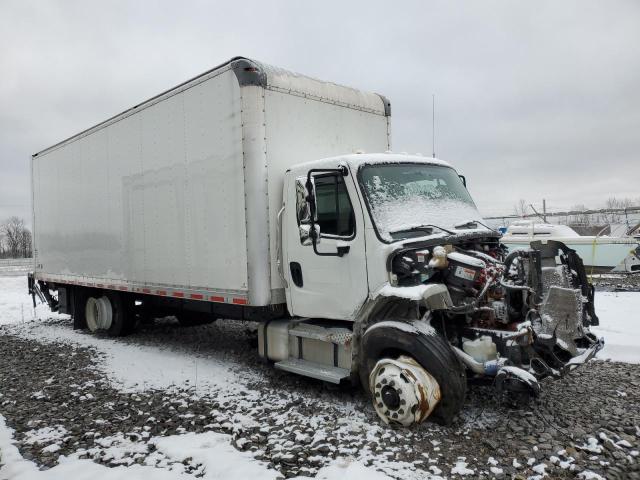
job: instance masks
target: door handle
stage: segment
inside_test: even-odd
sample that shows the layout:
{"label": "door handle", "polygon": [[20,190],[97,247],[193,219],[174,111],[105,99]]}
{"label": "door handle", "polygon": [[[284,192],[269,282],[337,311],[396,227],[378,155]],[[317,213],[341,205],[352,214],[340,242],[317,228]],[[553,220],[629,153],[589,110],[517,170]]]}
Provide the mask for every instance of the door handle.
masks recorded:
{"label": "door handle", "polygon": [[347,254],[350,250],[350,246],[348,245],[340,245],[342,246],[337,246],[337,256],[341,257]]}

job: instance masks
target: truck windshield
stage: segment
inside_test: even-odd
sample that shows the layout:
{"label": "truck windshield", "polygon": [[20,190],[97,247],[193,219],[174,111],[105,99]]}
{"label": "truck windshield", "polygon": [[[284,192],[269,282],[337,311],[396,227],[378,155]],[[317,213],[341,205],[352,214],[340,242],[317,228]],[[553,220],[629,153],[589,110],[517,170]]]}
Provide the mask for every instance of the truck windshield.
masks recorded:
{"label": "truck windshield", "polygon": [[389,242],[438,232],[438,227],[449,230],[459,229],[461,224],[466,224],[482,218],[466,188],[455,170],[446,166],[412,163],[401,164],[367,164],[359,170],[360,182],[365,195],[372,218],[380,237],[385,241]]}

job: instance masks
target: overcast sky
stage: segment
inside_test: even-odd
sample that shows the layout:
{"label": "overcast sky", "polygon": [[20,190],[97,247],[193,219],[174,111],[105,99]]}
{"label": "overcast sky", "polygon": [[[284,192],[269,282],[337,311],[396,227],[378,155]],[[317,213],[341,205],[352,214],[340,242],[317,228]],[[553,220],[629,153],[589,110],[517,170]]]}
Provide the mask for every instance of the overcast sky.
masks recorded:
{"label": "overcast sky", "polygon": [[392,102],[393,150],[431,154],[431,94],[436,94],[436,156],[451,161],[467,178],[470,190],[484,215],[510,213],[520,197],[537,205],[546,197],[549,209],[564,209],[580,203],[600,207],[609,196],[640,198],[640,1],[544,1],[458,2],[236,1],[232,2],[148,1],[1,1],[0,9],[0,219],[15,214],[30,218],[29,155],[233,57],[243,55],[322,79],[384,94]]}

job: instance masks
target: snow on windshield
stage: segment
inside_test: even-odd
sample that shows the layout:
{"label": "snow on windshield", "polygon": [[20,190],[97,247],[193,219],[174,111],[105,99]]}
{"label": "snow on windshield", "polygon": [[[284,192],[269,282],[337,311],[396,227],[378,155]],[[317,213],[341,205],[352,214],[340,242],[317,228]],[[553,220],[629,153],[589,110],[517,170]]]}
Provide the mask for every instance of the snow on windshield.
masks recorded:
{"label": "snow on windshield", "polygon": [[361,172],[361,179],[374,221],[381,237],[388,241],[396,240],[410,236],[404,230],[425,225],[435,225],[449,229],[466,222],[482,219],[466,188],[454,170],[448,167],[424,164],[384,164],[382,165],[366,165]]}

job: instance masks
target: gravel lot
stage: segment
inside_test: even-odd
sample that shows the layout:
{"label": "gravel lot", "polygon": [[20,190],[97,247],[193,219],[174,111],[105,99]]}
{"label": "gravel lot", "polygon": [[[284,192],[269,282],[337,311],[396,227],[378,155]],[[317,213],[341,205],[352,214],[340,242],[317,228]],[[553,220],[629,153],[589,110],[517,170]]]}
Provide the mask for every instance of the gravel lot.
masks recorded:
{"label": "gravel lot", "polygon": [[[56,464],[60,454],[86,458],[111,466],[135,463],[170,468],[175,461],[159,455],[150,439],[159,436],[211,430],[230,434],[235,448],[252,452],[286,477],[313,474],[335,457],[351,456],[395,478],[458,478],[466,473],[468,478],[528,478],[548,474],[550,478],[589,478],[589,471],[607,478],[640,478],[639,448],[640,436],[640,366],[631,364],[594,361],[563,380],[543,382],[543,394],[536,403],[517,410],[500,401],[488,386],[474,385],[469,392],[465,411],[450,428],[426,423],[412,430],[392,429],[380,424],[367,400],[357,388],[330,388],[316,381],[285,374],[259,362],[255,353],[255,325],[238,322],[221,322],[208,326],[181,329],[168,320],[149,325],[130,337],[116,340],[132,350],[162,345],[165,350],[185,351],[202,358],[214,358],[227,362],[231,370],[247,379],[237,390],[211,390],[192,382],[161,390],[124,391],[100,370],[105,363],[101,350],[66,341],[62,343],[28,337],[31,330],[44,328],[40,322],[0,327],[0,412],[13,429],[21,453],[46,469]],[[179,462],[184,471],[200,475],[203,467],[188,457]],[[72,334],[69,320],[47,320],[48,327]]]}
{"label": "gravel lot", "polygon": [[632,292],[640,292],[640,273],[634,273],[632,274],[607,274],[593,275],[591,278],[591,283],[595,286],[597,291],[614,291],[623,292],[627,291]]}

